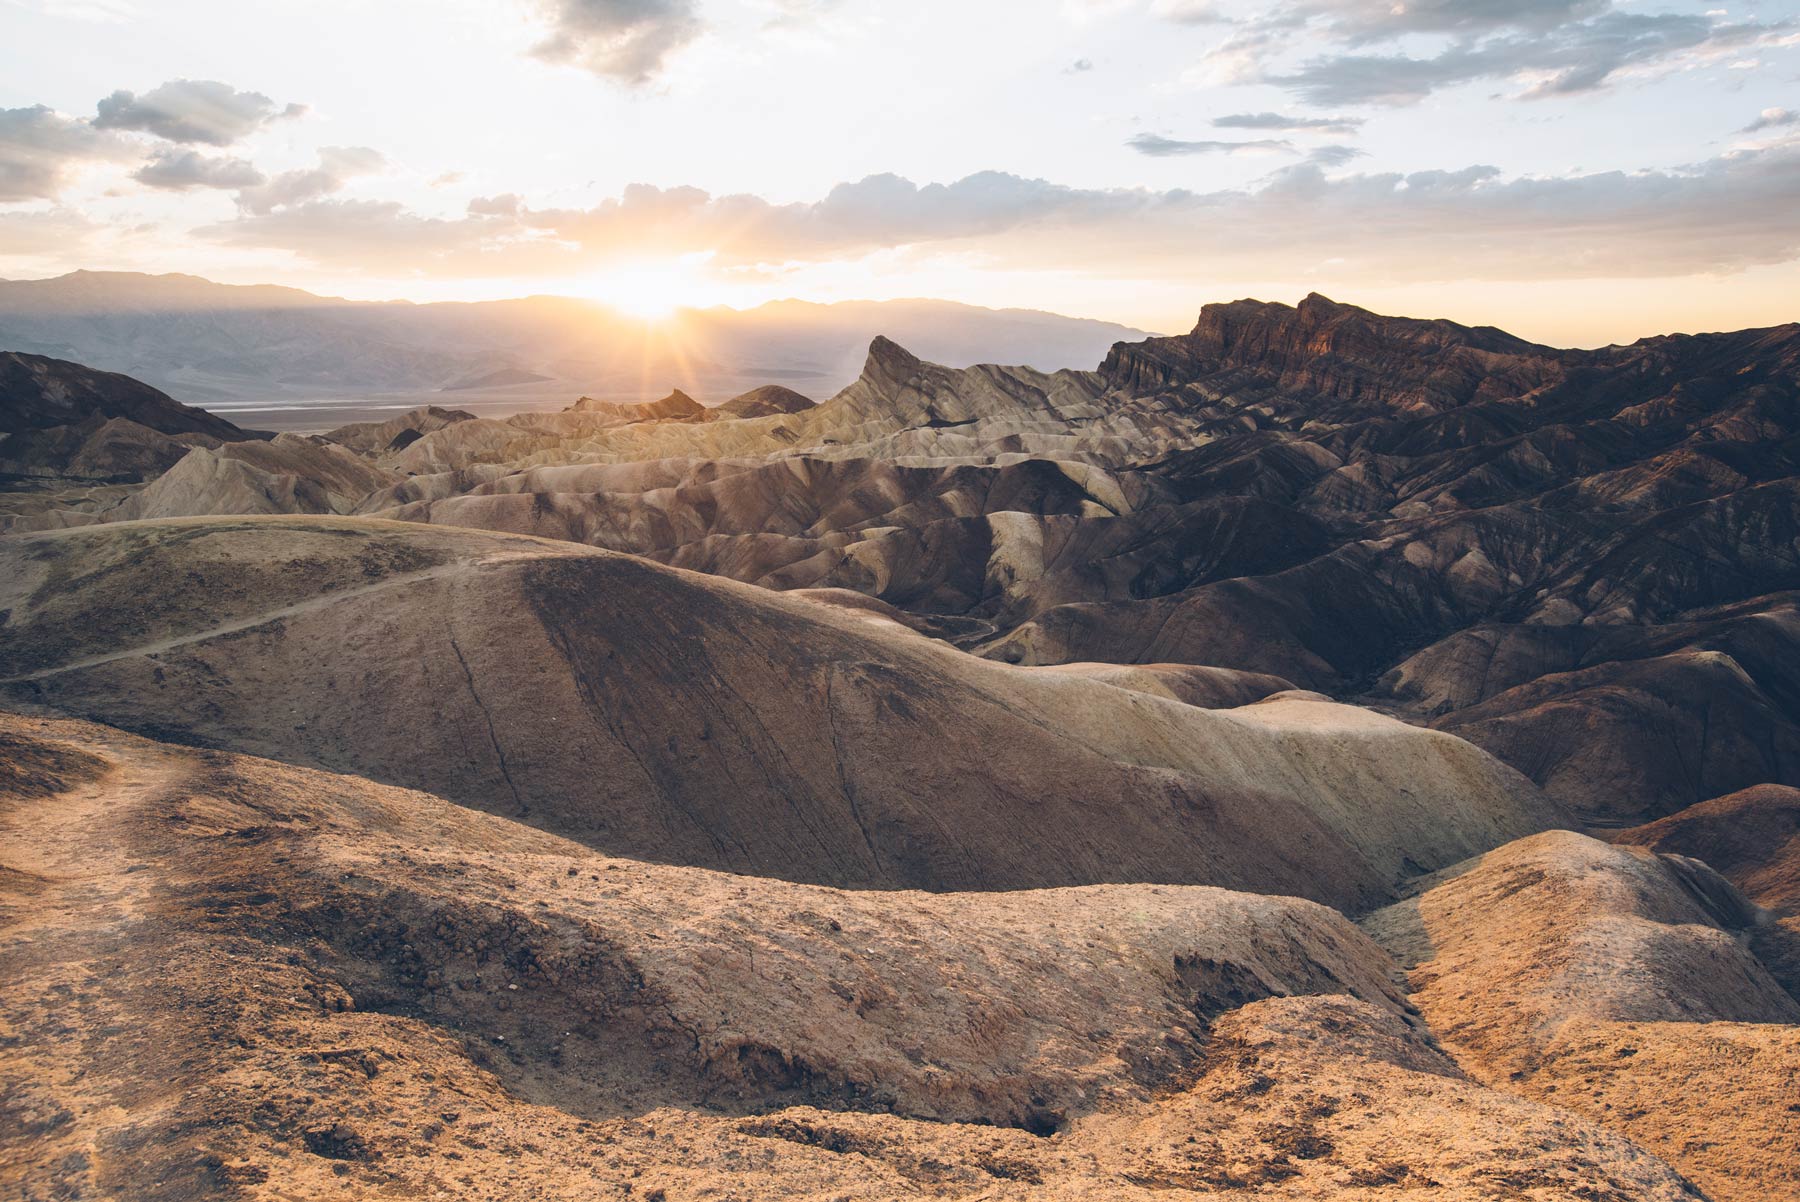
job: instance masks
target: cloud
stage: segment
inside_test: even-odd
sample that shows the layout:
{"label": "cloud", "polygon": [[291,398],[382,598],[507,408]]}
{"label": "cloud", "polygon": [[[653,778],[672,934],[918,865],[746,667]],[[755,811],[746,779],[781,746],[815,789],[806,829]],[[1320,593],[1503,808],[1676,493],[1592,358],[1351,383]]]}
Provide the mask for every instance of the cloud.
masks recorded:
{"label": "cloud", "polygon": [[1762,110],[1758,117],[1739,132],[1748,133],[1774,128],[1800,124],[1800,114],[1784,108],[1774,107]]}
{"label": "cloud", "polygon": [[1128,140],[1127,145],[1140,153],[1153,157],[1166,157],[1211,154],[1223,154],[1228,155],[1290,152],[1294,149],[1292,143],[1284,140],[1264,139],[1241,141],[1220,141],[1212,140],[1190,141],[1176,140],[1144,132]]}
{"label": "cloud", "polygon": [[98,102],[95,128],[146,132],[172,142],[226,146],[273,121],[298,116],[306,111],[303,105],[291,104],[278,110],[271,99],[260,93],[236,90],[220,81],[178,79],[169,81],[140,96],[120,89]]}
{"label": "cloud", "polygon": [[1196,25],[1226,23],[1229,19],[1217,4],[1207,0],[1153,0],[1151,11],[1153,15],[1179,23]]}
{"label": "cloud", "polygon": [[75,170],[85,163],[130,157],[134,149],[123,139],[96,130],[88,121],[64,116],[42,105],[24,108],[0,109],[0,203],[55,198],[67,185]]}
{"label": "cloud", "polygon": [[1307,153],[1307,160],[1322,167],[1332,167],[1343,166],[1358,158],[1367,157],[1368,152],[1355,147],[1338,144],[1318,146]]}
{"label": "cloud", "polygon": [[1271,112],[1229,114],[1212,120],[1213,127],[1284,132],[1309,132],[1354,135],[1366,121],[1362,118],[1340,117],[1301,117]]}
{"label": "cloud", "polygon": [[1312,104],[1411,103],[1445,87],[1490,79],[1530,81],[1523,95],[1533,98],[1596,91],[1622,72],[1733,52],[1786,39],[1800,27],[1754,24],[1716,25],[1706,18],[1679,14],[1635,14],[1610,12],[1592,20],[1546,32],[1503,36],[1453,44],[1433,57],[1351,54],[1314,58],[1289,75],[1270,75],[1269,80]]}
{"label": "cloud", "polygon": [[775,204],[759,197],[637,185],[589,209],[534,209],[515,198],[490,198],[460,217],[430,217],[387,202],[319,200],[207,227],[201,236],[230,245],[287,250],[319,264],[357,271],[456,276],[586,273],[621,259],[706,254],[715,270],[778,270],[904,248],[923,254],[974,254],[997,269],[1068,270],[1153,280],[1301,278],[1325,265],[1367,286],[1421,281],[1644,277],[1730,271],[1800,258],[1800,144],[1726,154],[1682,170],[1506,178],[1495,168],[1331,176],[1324,161],[1306,161],[1281,169],[1251,187],[1212,191],[1077,188],[995,172],[924,186],[887,174],[840,185],[813,203]]}
{"label": "cloud", "polygon": [[1093,69],[1094,65],[1091,59],[1083,57],[1075,60],[1064,70],[1071,74],[1088,72]]}
{"label": "cloud", "polygon": [[45,210],[17,210],[0,212],[0,256],[27,258],[66,254],[85,247],[105,228],[80,213],[66,208],[57,207]]}
{"label": "cloud", "polygon": [[246,160],[223,156],[207,156],[192,150],[164,150],[156,153],[150,161],[133,174],[132,178],[150,187],[180,191],[196,188],[223,189],[245,189],[266,183],[266,176]]}
{"label": "cloud", "polygon": [[551,24],[551,34],[534,48],[533,53],[545,61],[582,68],[594,74],[632,85],[645,83],[662,70],[668,56],[694,40],[703,30],[693,0],[540,0],[539,7]]}
{"label": "cloud", "polygon": [[474,216],[506,216],[510,217],[518,215],[524,207],[523,198],[514,192],[490,197],[478,197],[469,201],[466,212]]}
{"label": "cloud", "polygon": [[1610,0],[1409,0],[1405,4],[1386,0],[1303,0],[1290,6],[1289,14],[1300,19],[1321,21],[1335,39],[1353,44],[1394,39],[1414,34],[1479,35],[1508,30],[1547,31],[1603,14],[1611,7]]}
{"label": "cloud", "polygon": [[[1440,89],[1489,80],[1522,83],[1521,96],[1532,98],[1576,94],[1606,87],[1621,76],[1724,60],[1749,50],[1800,43],[1800,23],[1790,21],[1729,23],[1712,14],[1627,12],[1614,7],[1610,0],[1420,0],[1400,5],[1381,0],[1302,0],[1240,23],[1203,61],[1200,75],[1217,82],[1272,84],[1316,106],[1414,103]],[[1440,39],[1436,52],[1423,55],[1379,47],[1424,38]],[[1287,64],[1289,53],[1309,47],[1316,52],[1296,64]]]}
{"label": "cloud", "polygon": [[481,226],[501,224],[486,218],[445,219],[424,217],[408,212],[399,202],[363,200],[308,200],[245,215],[236,220],[199,228],[197,235],[226,245],[290,250],[314,262],[357,268],[381,267],[412,273],[457,261],[465,271],[479,255]]}
{"label": "cloud", "polygon": [[267,214],[278,208],[302,204],[340,191],[351,178],[381,171],[387,164],[380,152],[364,147],[323,147],[318,150],[319,163],[316,167],[285,172],[273,178],[242,189],[236,199],[240,209],[253,214]]}

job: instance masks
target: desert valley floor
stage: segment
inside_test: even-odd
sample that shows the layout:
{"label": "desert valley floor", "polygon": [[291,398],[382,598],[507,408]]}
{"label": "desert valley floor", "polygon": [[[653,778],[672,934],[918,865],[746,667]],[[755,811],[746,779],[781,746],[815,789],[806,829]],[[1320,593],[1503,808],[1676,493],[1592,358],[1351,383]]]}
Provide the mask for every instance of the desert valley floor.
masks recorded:
{"label": "desert valley floor", "polygon": [[51,1199],[986,1199],[1800,1200],[1800,324],[1572,352],[1442,321],[1387,318],[1315,295],[1298,304],[1209,304],[1190,334],[1116,344],[1094,371],[938,367],[879,337],[857,382],[821,401],[772,384],[711,407],[678,391],[645,406],[594,399],[498,420],[435,406],[314,436],[244,430],[129,378],[27,353],[0,356],[0,1198]]}

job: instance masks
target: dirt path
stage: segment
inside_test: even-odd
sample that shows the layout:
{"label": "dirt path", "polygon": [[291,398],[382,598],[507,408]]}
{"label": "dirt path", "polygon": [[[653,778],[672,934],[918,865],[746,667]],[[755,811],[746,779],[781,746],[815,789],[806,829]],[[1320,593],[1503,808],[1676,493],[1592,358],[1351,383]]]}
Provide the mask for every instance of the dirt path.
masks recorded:
{"label": "dirt path", "polygon": [[34,672],[0,679],[0,685],[27,683],[124,659],[150,656],[180,647],[250,630],[273,622],[320,610],[342,601],[398,586],[417,583],[490,566],[511,557],[498,556],[473,561],[451,562],[414,572],[397,574],[366,585],[318,595],[297,603],[217,625],[205,630],[171,637],[136,646],[76,660]]}
{"label": "dirt path", "polygon": [[[133,988],[129,965],[156,956],[155,947],[166,940],[151,901],[166,869],[164,858],[144,846],[143,836],[151,810],[180,787],[193,768],[181,755],[112,736],[95,726],[96,738],[80,751],[52,741],[24,750],[3,748],[14,763],[50,787],[21,796],[0,791],[0,1133],[17,1132],[23,1140],[0,1138],[0,1180],[54,1180],[85,1197],[86,1167],[98,1158],[94,1127],[77,1136],[72,1115],[121,1114],[111,1071],[92,1071],[101,1063],[128,1064],[142,1054],[131,1038],[120,1039],[129,1024],[144,1038],[141,1016],[132,1016],[119,991]],[[67,1055],[71,1034],[98,1053],[93,1064]],[[35,720],[13,718],[29,732]]]}

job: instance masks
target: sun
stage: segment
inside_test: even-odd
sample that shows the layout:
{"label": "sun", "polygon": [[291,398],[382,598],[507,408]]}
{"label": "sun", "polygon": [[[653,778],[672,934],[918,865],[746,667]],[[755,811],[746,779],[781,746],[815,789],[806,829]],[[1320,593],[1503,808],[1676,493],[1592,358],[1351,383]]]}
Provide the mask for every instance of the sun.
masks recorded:
{"label": "sun", "polygon": [[588,290],[595,299],[627,315],[648,322],[664,321],[683,308],[696,306],[701,285],[695,264],[679,259],[662,262],[637,262],[612,265],[590,280]]}

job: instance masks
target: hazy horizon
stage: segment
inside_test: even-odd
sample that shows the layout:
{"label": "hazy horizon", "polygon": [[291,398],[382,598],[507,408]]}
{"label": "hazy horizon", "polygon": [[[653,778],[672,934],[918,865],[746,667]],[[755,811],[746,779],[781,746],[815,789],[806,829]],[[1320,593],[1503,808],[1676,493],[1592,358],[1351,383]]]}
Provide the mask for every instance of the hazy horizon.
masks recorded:
{"label": "hazy horizon", "polygon": [[[465,300],[451,299],[418,299],[402,296],[352,297],[273,281],[229,282],[180,271],[160,272],[122,271],[104,268],[76,268],[59,274],[27,277],[0,277],[0,284],[43,284],[83,275],[128,275],[148,279],[184,278],[219,287],[250,289],[279,288],[303,292],[316,299],[354,304],[393,305],[476,304],[534,300],[555,300],[591,304],[630,317],[630,311],[601,299],[567,292],[542,291]],[[779,305],[833,306],[837,305],[940,304],[982,309],[997,313],[1012,312],[1045,314],[1124,325],[1104,317],[1082,317],[1036,306],[1011,306],[985,305],[943,297],[917,295],[885,297],[847,297],[831,300],[818,300],[797,296],[777,296],[751,303],[734,304],[722,301],[701,305],[678,304],[661,317],[641,318],[651,323],[680,312],[704,313],[724,309],[738,314]],[[1148,333],[1171,333],[1175,331],[1144,331]]]}
{"label": "hazy horizon", "polygon": [[589,297],[653,318],[678,306],[930,298],[1115,321],[1145,330],[1186,330],[1203,302],[1249,296],[1291,302],[1312,291],[1387,313],[1496,325],[1548,345],[1591,346],[1659,333],[1776,325],[1800,314],[1800,4],[1716,8],[1683,0],[1483,2],[1105,0],[884,7],[861,0],[499,0],[261,8],[253,17],[215,0],[17,0],[0,14],[10,68],[0,80],[0,277],[53,276],[77,268],[191,273],[225,283],[277,283],[354,299],[477,300],[544,294]]}
{"label": "hazy horizon", "polygon": [[[274,281],[230,282],[184,272],[136,272],[97,268],[76,268],[64,273],[31,277],[0,277],[0,284],[44,284],[79,275],[131,275],[146,279],[185,278],[220,287],[248,289],[271,287],[302,292],[318,300],[339,301],[354,305],[470,305],[545,300],[593,305],[627,321],[638,321],[650,327],[667,322],[684,313],[699,314],[722,312],[746,314],[787,304],[823,308],[858,305],[950,305],[996,313],[1036,314],[1113,325],[1154,338],[1187,332],[1204,306],[1246,300],[1296,306],[1307,294],[1284,296],[1220,295],[1197,301],[1188,320],[1163,328],[1146,328],[1103,314],[1079,314],[1033,305],[992,305],[940,296],[904,295],[877,298],[853,296],[824,300],[798,296],[778,296],[738,304],[722,301],[701,305],[680,304],[660,315],[644,316],[600,298],[564,292],[547,291],[468,299],[430,298],[421,300],[403,296],[344,296]],[[1448,318],[1470,326],[1491,326],[1555,349],[1595,349],[1609,345],[1624,345],[1661,335],[1718,333],[1747,328],[1771,328],[1800,322],[1800,307],[1796,307],[1793,316],[1775,319],[1760,326],[1706,325],[1703,318],[1690,328],[1657,328],[1625,339],[1574,341],[1531,338],[1516,328],[1489,320]],[[1388,316],[1431,320],[1449,317],[1445,313],[1378,310],[1350,295],[1330,295],[1328,299]]]}

